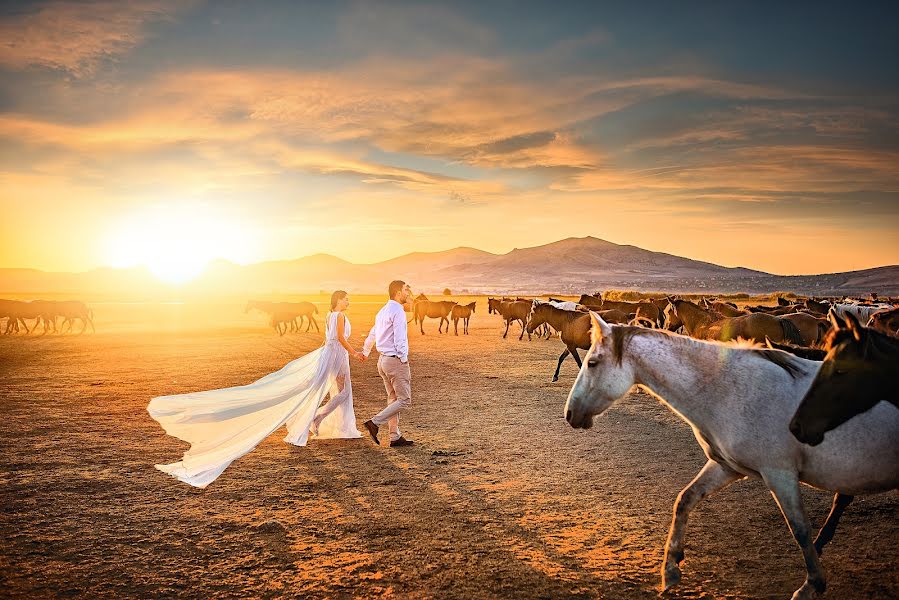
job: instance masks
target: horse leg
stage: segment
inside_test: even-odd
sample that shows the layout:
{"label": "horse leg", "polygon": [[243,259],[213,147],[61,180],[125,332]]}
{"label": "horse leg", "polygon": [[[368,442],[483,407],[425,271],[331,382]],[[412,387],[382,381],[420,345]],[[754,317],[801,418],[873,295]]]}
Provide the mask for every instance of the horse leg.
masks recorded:
{"label": "horse leg", "polygon": [[802,600],[814,598],[824,593],[826,586],[825,577],[818,558],[818,554],[811,538],[812,531],[802,504],[798,478],[795,472],[779,470],[770,472],[761,472],[762,477],[779,507],[793,535],[803,554],[807,571],[807,578],[803,584],[793,595],[792,600]]}
{"label": "horse leg", "polygon": [[558,381],[560,369],[562,364],[564,360],[571,352],[566,348],[566,349],[560,356],[558,360],[557,368],[553,376],[552,381],[554,382]]}
{"label": "horse leg", "polygon": [[502,337],[503,337],[504,340],[507,336],[507,335],[511,321],[512,320],[507,320],[506,322],[506,326],[505,331]]}
{"label": "horse leg", "polygon": [[679,494],[674,506],[672,522],[666,544],[662,570],[662,577],[663,589],[667,590],[680,582],[681,572],[679,565],[684,558],[684,540],[689,514],[698,503],[711,494],[742,478],[742,475],[714,461],[709,459],[697,475]]}
{"label": "horse leg", "polygon": [[423,329],[424,318],[426,317],[422,316],[420,322],[419,321],[420,326],[420,330],[422,335],[425,335],[425,333]]}
{"label": "horse leg", "polygon": [[[458,319],[454,319],[453,321],[454,325],[454,332],[457,337],[458,335]],[[463,324],[463,333],[464,331],[464,322]]]}
{"label": "horse leg", "polygon": [[840,518],[844,510],[853,500],[854,496],[836,493],[834,497],[832,508],[825,522],[814,541],[814,546],[816,551],[819,556],[822,554],[824,546],[832,540],[834,534]]}

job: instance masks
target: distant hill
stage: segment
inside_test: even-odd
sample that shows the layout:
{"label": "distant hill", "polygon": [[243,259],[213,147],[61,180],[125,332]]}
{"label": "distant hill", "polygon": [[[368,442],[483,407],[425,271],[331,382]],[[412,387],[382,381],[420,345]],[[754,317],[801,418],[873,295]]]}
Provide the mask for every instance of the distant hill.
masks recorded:
{"label": "distant hill", "polygon": [[[899,295],[899,264],[851,272],[811,275],[781,276],[739,267],[731,268],[590,237],[566,239],[536,247],[516,249],[502,255],[471,248],[457,248],[440,252],[415,252],[374,264],[355,264],[327,254],[318,254],[293,260],[272,261],[243,266],[225,261],[214,261],[199,278],[176,290],[182,295],[226,294],[244,296],[318,292],[322,290],[345,289],[352,292],[382,292],[391,279],[405,279],[416,291],[437,292],[448,286],[453,292],[539,294],[543,293],[574,294],[610,289],[628,289],[690,293],[745,292],[755,294],[783,291],[811,295],[858,295],[876,292],[881,295]],[[130,295],[153,295],[174,289],[158,282],[144,269],[102,269],[81,273],[51,273],[30,269],[0,269],[0,294],[113,294],[124,290]]]}

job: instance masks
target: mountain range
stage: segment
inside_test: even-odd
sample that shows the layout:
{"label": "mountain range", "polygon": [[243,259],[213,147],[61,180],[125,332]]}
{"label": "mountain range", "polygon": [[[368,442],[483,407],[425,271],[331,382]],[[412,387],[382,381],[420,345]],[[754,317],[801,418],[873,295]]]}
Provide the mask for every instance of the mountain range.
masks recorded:
{"label": "mountain range", "polygon": [[[398,278],[410,283],[415,291],[439,292],[448,287],[454,293],[533,294],[576,294],[607,289],[627,289],[689,293],[725,293],[744,292],[755,294],[788,291],[809,295],[857,295],[862,294],[899,295],[899,264],[849,272],[809,275],[782,276],[740,267],[732,268],[590,237],[569,238],[545,245],[513,250],[504,254],[495,254],[473,248],[462,247],[440,252],[416,252],[374,264],[356,264],[322,253],[297,259],[242,265],[220,260],[212,262],[198,278],[175,289],[182,295],[221,293],[232,295],[256,296],[310,293],[340,288],[353,292],[382,292],[390,280]],[[172,292],[173,288],[157,281],[145,268],[115,269],[103,268],[81,273],[53,273],[29,269],[0,269],[0,294],[118,294],[126,290],[128,297]]]}

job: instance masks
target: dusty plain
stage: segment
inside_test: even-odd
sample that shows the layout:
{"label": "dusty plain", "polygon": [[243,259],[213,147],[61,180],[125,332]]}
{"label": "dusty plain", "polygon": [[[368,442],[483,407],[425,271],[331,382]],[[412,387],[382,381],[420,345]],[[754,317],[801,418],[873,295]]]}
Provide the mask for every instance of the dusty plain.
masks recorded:
{"label": "dusty plain", "polygon": [[[322,333],[292,333],[279,338],[258,313],[245,314],[241,303],[93,303],[97,334],[0,336],[0,591],[8,598],[238,597],[569,598],[637,599],[658,597],[662,554],[674,499],[705,462],[688,426],[646,394],[634,391],[599,419],[591,431],[574,431],[565,422],[561,410],[577,369],[569,358],[556,384],[549,380],[562,346],[558,340],[518,341],[518,329],[502,340],[499,316],[487,315],[486,298],[480,297],[469,336],[439,335],[436,320],[427,320],[424,337],[410,324],[413,407],[402,419],[403,431],[416,445],[400,449],[378,448],[369,440],[315,441],[305,448],[290,447],[276,433],[201,492],[155,471],[152,464],[177,460],[187,445],[166,435],[144,410],[152,396],[247,384],[320,345]],[[772,498],[760,483],[744,480],[702,503],[690,519],[683,582],[671,598],[788,598],[804,579],[802,558]],[[828,578],[827,599],[899,598],[899,495],[892,493],[856,499],[822,558]],[[384,390],[373,360],[352,365],[357,420],[361,423],[384,405]],[[357,347],[370,327],[382,299],[355,296],[349,312]],[[831,495],[807,488],[803,493],[810,518],[819,525],[829,510]]]}

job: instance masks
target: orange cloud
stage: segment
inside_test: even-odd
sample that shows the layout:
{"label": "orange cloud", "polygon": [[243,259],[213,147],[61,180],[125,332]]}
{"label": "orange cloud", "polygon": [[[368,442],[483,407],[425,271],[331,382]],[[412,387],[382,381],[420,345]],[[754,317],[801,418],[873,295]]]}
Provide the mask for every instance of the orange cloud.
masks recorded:
{"label": "orange cloud", "polygon": [[76,76],[92,75],[101,60],[124,54],[142,42],[145,36],[144,27],[147,23],[170,18],[176,11],[185,7],[185,3],[172,0],[153,0],[134,2],[119,2],[113,0],[90,3],[54,2],[43,5],[37,11],[20,14],[0,20],[0,64],[16,69],[38,66],[66,71]]}

